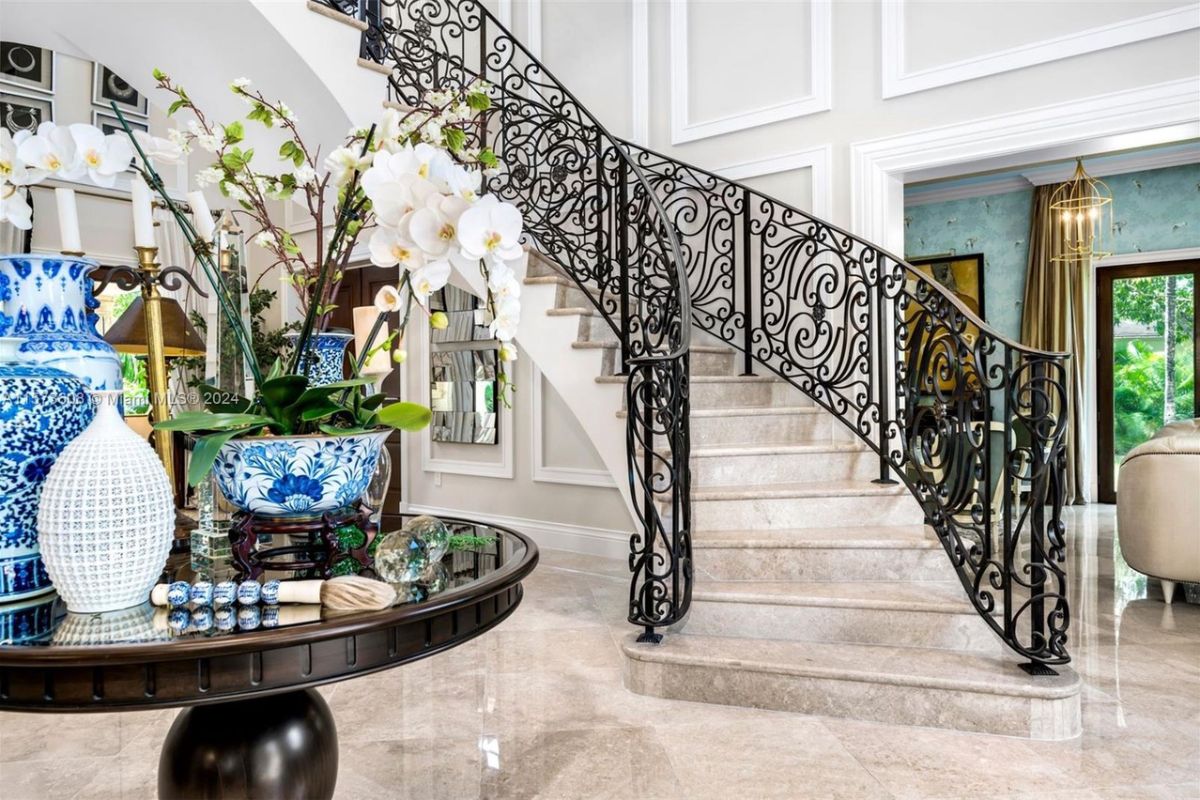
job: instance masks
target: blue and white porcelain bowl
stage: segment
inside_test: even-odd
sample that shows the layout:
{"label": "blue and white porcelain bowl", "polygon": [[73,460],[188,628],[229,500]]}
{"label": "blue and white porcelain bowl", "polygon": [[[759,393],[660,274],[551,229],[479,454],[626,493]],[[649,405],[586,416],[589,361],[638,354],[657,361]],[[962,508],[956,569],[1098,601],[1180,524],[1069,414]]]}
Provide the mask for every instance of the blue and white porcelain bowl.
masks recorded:
{"label": "blue and white porcelain bowl", "polygon": [[304,436],[237,439],[226,443],[218,453],[213,469],[218,484],[226,499],[238,509],[262,516],[278,518],[311,518],[346,507],[356,502],[364,493],[373,474],[384,442],[391,433],[390,429],[368,433],[342,436]]}

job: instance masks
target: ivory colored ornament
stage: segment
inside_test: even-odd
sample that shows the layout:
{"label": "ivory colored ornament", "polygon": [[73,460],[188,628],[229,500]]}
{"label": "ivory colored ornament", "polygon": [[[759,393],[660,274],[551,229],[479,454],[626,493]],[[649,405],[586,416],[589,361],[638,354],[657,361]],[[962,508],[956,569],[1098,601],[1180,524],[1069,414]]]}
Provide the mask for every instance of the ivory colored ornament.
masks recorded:
{"label": "ivory colored ornament", "polygon": [[55,589],[73,613],[107,612],[145,603],[167,559],[173,537],[175,514],[173,496],[167,476],[152,447],[125,424],[117,409],[120,391],[94,393],[99,402],[96,417],[88,428],[64,449],[47,476],[39,505],[38,528],[43,558]]}

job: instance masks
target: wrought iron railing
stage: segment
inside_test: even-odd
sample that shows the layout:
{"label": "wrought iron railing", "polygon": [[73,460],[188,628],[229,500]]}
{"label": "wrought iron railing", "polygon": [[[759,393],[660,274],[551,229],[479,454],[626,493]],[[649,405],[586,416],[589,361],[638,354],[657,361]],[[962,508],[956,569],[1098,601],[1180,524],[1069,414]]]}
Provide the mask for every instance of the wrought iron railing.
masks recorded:
{"label": "wrought iron railing", "polygon": [[581,287],[618,336],[627,371],[628,437],[631,488],[641,527],[632,537],[630,619],[650,636],[686,615],[691,593],[688,403],[688,342],[691,323],[742,350],[745,374],[762,367],[794,385],[843,422],[879,456],[881,482],[902,481],[920,503],[981,617],[1038,673],[1068,661],[1064,504],[1066,357],[1025,347],[996,333],[941,286],[897,257],[813,216],[740,184],[614,137],[475,0],[363,0],[360,17],[368,22],[362,52],[391,68],[391,91],[402,104],[438,86],[483,78],[498,87],[495,107],[479,137],[507,162],[508,172],[491,179],[489,188],[521,206],[534,244]]}

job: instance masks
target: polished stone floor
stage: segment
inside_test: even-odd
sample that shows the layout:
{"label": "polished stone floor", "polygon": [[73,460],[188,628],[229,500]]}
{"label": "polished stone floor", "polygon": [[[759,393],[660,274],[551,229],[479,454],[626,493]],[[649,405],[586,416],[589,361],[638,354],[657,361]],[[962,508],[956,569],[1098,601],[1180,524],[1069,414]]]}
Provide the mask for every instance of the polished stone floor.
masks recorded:
{"label": "polished stone floor", "polygon": [[[528,582],[524,605],[499,629],[454,651],[395,670],[326,688],[342,741],[339,798],[736,798],[961,798],[1063,800],[1200,798],[1200,606],[1161,603],[1158,585],[1129,570],[1115,549],[1112,507],[1071,509],[1074,667],[1085,677],[1082,737],[1053,743],[661,700],[634,695],[623,689],[617,640],[625,633],[626,576],[622,562],[548,551]],[[0,799],[153,797],[157,753],[173,711],[83,716],[0,715]]]}

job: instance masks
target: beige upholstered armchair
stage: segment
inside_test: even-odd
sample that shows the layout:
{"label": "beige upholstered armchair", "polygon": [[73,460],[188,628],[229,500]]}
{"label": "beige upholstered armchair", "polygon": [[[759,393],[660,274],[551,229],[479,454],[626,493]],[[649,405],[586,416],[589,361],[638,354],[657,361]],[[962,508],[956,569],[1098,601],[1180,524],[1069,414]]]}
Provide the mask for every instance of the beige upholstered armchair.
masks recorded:
{"label": "beige upholstered armchair", "polygon": [[1118,478],[1117,533],[1124,559],[1133,569],[1161,580],[1165,603],[1171,602],[1176,582],[1200,582],[1200,419],[1172,423],[1162,428],[1150,439],[1128,453],[1121,464]]}

